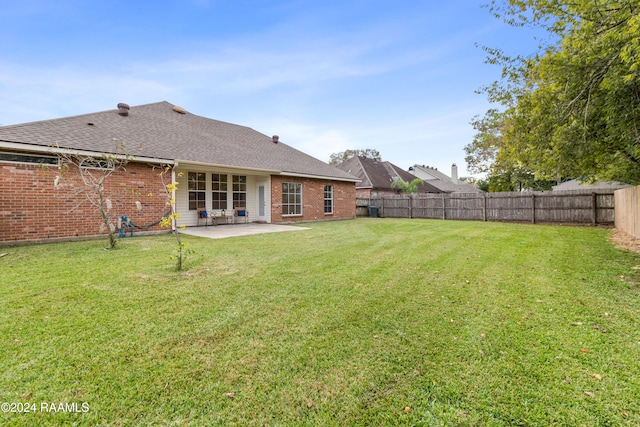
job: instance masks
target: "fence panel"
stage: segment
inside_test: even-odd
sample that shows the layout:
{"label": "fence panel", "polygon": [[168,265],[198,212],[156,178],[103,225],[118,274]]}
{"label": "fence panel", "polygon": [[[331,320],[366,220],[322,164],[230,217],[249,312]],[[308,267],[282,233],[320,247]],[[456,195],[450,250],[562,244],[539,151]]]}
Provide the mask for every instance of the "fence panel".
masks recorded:
{"label": "fence panel", "polygon": [[358,214],[367,216],[366,205],[378,206],[380,216],[384,217],[498,221],[582,224],[613,224],[615,219],[614,208],[616,202],[612,191],[602,190],[595,192],[583,191],[548,192],[463,193],[404,195],[365,198],[361,197],[357,198]]}
{"label": "fence panel", "polygon": [[614,195],[615,203],[615,227],[636,238],[640,238],[640,214],[638,209],[640,201],[640,186],[632,187],[616,190]]}
{"label": "fence panel", "polygon": [[442,219],[444,214],[444,198],[438,194],[425,194],[413,198],[412,202],[413,206],[412,211],[413,217],[419,218]]}
{"label": "fence panel", "polygon": [[533,217],[532,206],[533,200],[532,196],[517,192],[505,192],[503,193],[488,193],[484,196],[487,198],[486,203],[486,221],[517,221],[519,222],[533,221]]}
{"label": "fence panel", "polygon": [[484,198],[482,195],[461,193],[455,193],[450,195],[445,196],[445,219],[460,220],[483,220],[485,211]]}

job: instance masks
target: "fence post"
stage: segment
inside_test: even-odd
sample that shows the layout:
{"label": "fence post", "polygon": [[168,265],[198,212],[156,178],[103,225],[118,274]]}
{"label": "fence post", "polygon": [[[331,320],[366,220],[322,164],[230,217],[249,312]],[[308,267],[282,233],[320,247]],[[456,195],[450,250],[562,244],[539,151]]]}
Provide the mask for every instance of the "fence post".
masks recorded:
{"label": "fence post", "polygon": [[443,212],[442,219],[445,220],[446,220],[446,214],[445,197],[445,193],[442,193],[442,206]]}
{"label": "fence post", "polygon": [[595,226],[597,225],[597,194],[594,192],[592,192],[592,225]]}
{"label": "fence post", "polygon": [[412,195],[409,195],[409,199],[408,203],[409,207],[408,208],[409,218],[411,219],[413,218],[412,213],[412,205],[413,199]]}
{"label": "fence post", "polygon": [[536,223],[535,206],[535,193],[532,192],[532,199],[531,197],[532,203],[532,223],[534,224]]}
{"label": "fence post", "polygon": [[483,221],[487,222],[487,213],[486,215],[487,207],[487,194],[485,193],[483,193]]}

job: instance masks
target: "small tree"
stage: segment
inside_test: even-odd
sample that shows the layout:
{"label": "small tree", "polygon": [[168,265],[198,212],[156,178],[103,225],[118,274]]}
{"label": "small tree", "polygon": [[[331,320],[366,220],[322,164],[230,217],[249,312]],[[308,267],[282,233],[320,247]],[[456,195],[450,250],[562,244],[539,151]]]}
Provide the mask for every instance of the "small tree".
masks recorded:
{"label": "small tree", "polygon": [[395,178],[391,183],[391,187],[400,190],[406,194],[412,195],[418,192],[418,186],[424,182],[422,179],[418,178],[413,179],[411,182],[407,182],[399,178]]}
{"label": "small tree", "polygon": [[[177,269],[182,271],[185,252],[184,249],[186,245],[182,242],[179,234],[179,227],[177,222],[181,215],[177,213],[176,206],[176,200],[175,196],[178,186],[178,181],[168,180],[168,177],[173,170],[171,166],[165,166],[160,173],[159,176],[163,184],[168,207],[170,208],[170,213],[161,220],[161,227],[166,228],[171,228],[171,231],[175,238],[177,243]],[[182,176],[181,172],[178,176]]]}
{"label": "small tree", "polygon": [[[115,200],[116,192],[107,188],[106,183],[112,175],[124,171],[126,164],[134,157],[127,154],[123,143],[114,138],[115,149],[113,153],[95,157],[75,152],[63,150],[56,146],[55,151],[60,163],[59,169],[60,173],[54,180],[54,186],[58,191],[65,187],[70,190],[72,196],[77,196],[78,202],[68,210],[74,211],[87,202],[97,210],[101,218],[101,228],[108,232],[109,248],[114,248],[117,244],[115,223],[117,216],[112,208]],[[80,182],[65,179],[70,168],[77,170]]]}

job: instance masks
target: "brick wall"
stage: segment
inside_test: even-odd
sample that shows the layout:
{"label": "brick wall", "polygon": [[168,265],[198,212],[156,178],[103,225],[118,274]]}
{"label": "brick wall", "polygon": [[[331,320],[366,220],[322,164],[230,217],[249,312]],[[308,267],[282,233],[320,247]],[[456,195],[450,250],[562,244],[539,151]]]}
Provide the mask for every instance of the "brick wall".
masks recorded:
{"label": "brick wall", "polygon": [[[24,241],[35,241],[93,236],[107,234],[96,206],[92,206],[85,196],[77,192],[78,188],[83,188],[78,170],[74,165],[65,170],[57,188],[54,185],[54,178],[61,173],[57,166],[46,166],[12,163],[0,163],[0,244],[9,244]],[[121,215],[128,215],[135,225],[146,225],[159,220],[167,210],[163,185],[158,176],[158,171],[145,164],[131,162],[126,165],[126,170],[118,172],[110,176],[105,183],[106,192],[110,197],[115,220]],[[160,226],[156,225],[146,231],[160,231]],[[141,210],[137,209],[135,201],[141,202]],[[143,231],[135,228],[135,232]]]}
{"label": "brick wall", "polygon": [[356,189],[356,193],[358,197],[379,197],[396,196],[402,194],[402,192],[398,190],[381,190],[377,189],[375,190],[368,188],[363,189]]}
{"label": "brick wall", "polygon": [[[311,221],[342,219],[353,219],[356,215],[356,205],[355,200],[356,194],[355,187],[355,183],[317,179],[293,177],[271,176],[271,222],[276,223],[288,222]],[[302,215],[298,216],[283,216],[281,204],[282,202],[282,182],[295,183],[302,183]],[[324,185],[333,185],[333,214],[324,214]]]}

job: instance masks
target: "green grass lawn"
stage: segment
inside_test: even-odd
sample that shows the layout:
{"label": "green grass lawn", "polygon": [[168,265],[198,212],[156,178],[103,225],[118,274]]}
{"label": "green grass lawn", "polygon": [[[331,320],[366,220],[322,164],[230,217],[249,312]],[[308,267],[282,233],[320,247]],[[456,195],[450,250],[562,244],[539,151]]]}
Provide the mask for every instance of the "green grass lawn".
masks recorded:
{"label": "green grass lawn", "polygon": [[[37,406],[33,413],[0,413],[1,425],[189,425],[368,426],[391,425],[446,426],[640,426],[640,277],[634,268],[640,261],[640,255],[615,248],[608,239],[610,229],[491,223],[366,218],[353,221],[305,224],[311,230],[214,240],[184,236],[191,253],[181,273],[169,258],[176,245],[169,235],[123,239],[116,250],[105,251],[105,240],[8,248],[0,261],[0,401]],[[44,412],[42,406],[63,403],[78,412]]]}

